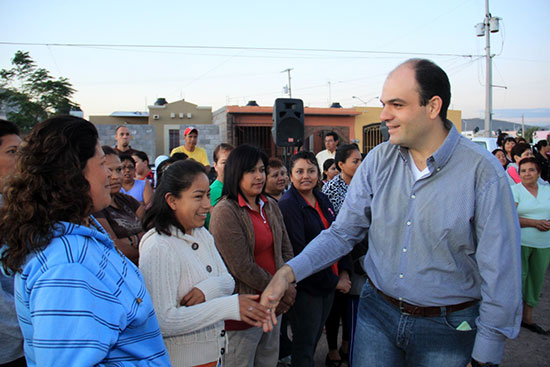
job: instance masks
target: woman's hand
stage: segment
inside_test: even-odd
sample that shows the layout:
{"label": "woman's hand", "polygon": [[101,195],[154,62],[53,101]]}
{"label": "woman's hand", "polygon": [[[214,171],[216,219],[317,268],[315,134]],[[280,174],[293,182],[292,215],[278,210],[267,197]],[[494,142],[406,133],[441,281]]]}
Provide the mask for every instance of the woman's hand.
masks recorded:
{"label": "woman's hand", "polygon": [[191,306],[205,302],[205,296],[203,292],[199,289],[195,287],[194,287],[184,296],[180,302],[181,307],[182,306]]}
{"label": "woman's hand", "polygon": [[259,303],[255,301],[259,299],[260,295],[239,295],[239,305],[241,320],[244,321],[250,325],[258,327],[261,327],[263,323],[269,319],[270,315],[270,311],[266,307]]}
{"label": "woman's hand", "polygon": [[550,221],[548,220],[537,220],[536,223],[535,228],[539,230],[540,231],[546,232],[546,231],[550,230]]}
{"label": "woman's hand", "polygon": [[296,288],[294,285],[290,285],[285,292],[283,297],[277,307],[275,312],[276,316],[286,313],[293,305],[295,301],[296,293]]}
{"label": "woman's hand", "polygon": [[351,282],[348,275],[347,271],[344,271],[340,274],[338,282],[336,286],[336,290],[338,290],[342,293],[346,294],[350,291],[351,287]]}

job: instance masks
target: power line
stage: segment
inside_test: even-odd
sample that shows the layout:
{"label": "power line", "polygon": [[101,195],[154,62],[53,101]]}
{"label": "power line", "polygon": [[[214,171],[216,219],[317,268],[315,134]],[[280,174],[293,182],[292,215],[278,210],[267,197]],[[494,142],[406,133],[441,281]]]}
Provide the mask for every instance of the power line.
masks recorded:
{"label": "power line", "polygon": [[416,52],[383,51],[367,50],[342,49],[292,48],[260,47],[230,46],[213,46],[191,45],[162,45],[140,44],[95,44],[73,43],[45,43],[23,42],[10,42],[0,41],[1,45],[36,46],[76,47],[102,47],[125,48],[164,48],[187,49],[201,49],[224,50],[264,51],[281,51],[304,52],[315,52],[344,53],[367,54],[411,55],[422,56],[468,57],[469,58],[476,57],[480,55],[464,54],[432,53]]}

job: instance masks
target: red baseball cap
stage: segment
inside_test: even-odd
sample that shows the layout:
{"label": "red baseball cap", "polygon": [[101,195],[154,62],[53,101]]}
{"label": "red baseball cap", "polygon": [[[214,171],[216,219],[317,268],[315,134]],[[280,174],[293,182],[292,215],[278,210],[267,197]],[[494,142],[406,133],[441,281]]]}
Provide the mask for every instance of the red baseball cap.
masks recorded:
{"label": "red baseball cap", "polygon": [[198,130],[194,127],[192,126],[187,127],[184,131],[184,136],[186,136],[192,132],[195,131],[198,135]]}

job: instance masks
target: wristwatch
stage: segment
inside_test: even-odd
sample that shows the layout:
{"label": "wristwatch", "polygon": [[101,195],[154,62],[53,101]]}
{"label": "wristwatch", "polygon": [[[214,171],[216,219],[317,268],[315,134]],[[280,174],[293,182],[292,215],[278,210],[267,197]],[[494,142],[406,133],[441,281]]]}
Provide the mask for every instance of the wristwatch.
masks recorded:
{"label": "wristwatch", "polygon": [[481,363],[476,360],[473,357],[471,360],[471,365],[472,367],[487,366],[494,366],[498,367],[499,365],[500,364],[496,364],[489,362]]}

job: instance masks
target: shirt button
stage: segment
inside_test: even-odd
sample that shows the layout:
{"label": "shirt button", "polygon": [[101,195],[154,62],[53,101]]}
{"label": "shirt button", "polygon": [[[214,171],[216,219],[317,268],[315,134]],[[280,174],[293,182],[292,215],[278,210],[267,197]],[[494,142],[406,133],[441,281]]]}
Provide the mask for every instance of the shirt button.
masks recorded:
{"label": "shirt button", "polygon": [[206,268],[207,272],[210,272],[208,273],[212,272],[212,267],[209,265],[207,265]]}
{"label": "shirt button", "polygon": [[220,334],[221,337],[224,337],[226,333],[225,329],[224,331],[223,329]]}
{"label": "shirt button", "polygon": [[136,298],[136,300],[137,304],[141,304],[143,302],[141,298],[137,297],[139,298]]}
{"label": "shirt button", "polygon": [[197,243],[193,243],[191,246],[193,250],[198,250],[199,246],[199,244]]}
{"label": "shirt button", "polygon": [[407,249],[405,248],[404,247],[402,251],[405,253],[407,252]]}
{"label": "shirt button", "polygon": [[412,199],[415,199],[416,197],[413,193],[411,196]]}
{"label": "shirt button", "polygon": [[403,274],[399,274],[399,278],[401,279],[405,276]]}
{"label": "shirt button", "polygon": [[407,223],[407,226],[409,226],[413,223],[411,221],[407,221],[406,225]]}
{"label": "shirt button", "polygon": [[225,350],[225,348],[221,348],[220,352],[222,356],[223,354],[224,356]]}

